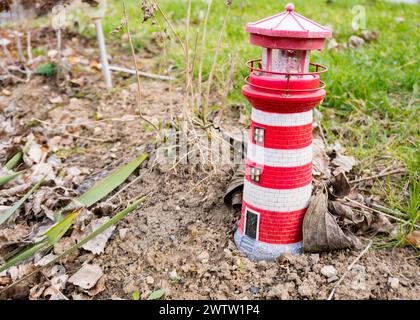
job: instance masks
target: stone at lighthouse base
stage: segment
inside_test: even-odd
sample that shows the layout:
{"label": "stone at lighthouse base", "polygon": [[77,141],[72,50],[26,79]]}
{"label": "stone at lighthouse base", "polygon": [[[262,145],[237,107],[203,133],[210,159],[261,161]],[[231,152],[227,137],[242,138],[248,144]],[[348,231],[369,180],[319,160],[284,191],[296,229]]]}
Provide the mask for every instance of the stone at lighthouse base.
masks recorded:
{"label": "stone at lighthouse base", "polygon": [[302,253],[302,241],[296,243],[288,244],[271,244],[258,241],[242,233],[240,229],[237,229],[234,235],[234,239],[236,244],[238,248],[246,254],[248,258],[259,261],[260,260],[274,260],[278,257],[286,253],[294,254],[298,254]]}

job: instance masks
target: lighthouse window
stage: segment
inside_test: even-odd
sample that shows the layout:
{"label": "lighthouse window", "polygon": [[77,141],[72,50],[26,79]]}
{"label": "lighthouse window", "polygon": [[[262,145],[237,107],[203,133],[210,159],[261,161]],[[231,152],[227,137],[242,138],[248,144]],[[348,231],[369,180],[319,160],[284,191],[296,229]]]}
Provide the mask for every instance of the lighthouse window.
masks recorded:
{"label": "lighthouse window", "polygon": [[251,180],[256,182],[260,182],[261,173],[261,169],[255,167],[251,167],[250,170],[250,176]]}
{"label": "lighthouse window", "polygon": [[264,128],[254,127],[254,142],[257,143],[263,144],[264,142]]}
{"label": "lighthouse window", "polygon": [[245,234],[251,238],[253,239],[257,239],[257,233],[258,219],[258,215],[255,213],[251,211],[247,210],[246,213],[246,219]]}

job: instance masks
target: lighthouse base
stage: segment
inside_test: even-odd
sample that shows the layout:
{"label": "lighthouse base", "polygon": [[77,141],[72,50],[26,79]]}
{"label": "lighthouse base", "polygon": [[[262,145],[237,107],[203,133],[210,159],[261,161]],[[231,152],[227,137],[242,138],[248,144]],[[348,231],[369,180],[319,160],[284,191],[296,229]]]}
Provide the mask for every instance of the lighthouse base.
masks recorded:
{"label": "lighthouse base", "polygon": [[278,257],[286,253],[294,254],[298,254],[302,253],[302,241],[296,243],[288,244],[272,244],[261,242],[251,238],[240,231],[240,229],[237,229],[234,235],[234,239],[236,244],[238,248],[246,254],[248,258],[259,261],[260,260],[274,260]]}

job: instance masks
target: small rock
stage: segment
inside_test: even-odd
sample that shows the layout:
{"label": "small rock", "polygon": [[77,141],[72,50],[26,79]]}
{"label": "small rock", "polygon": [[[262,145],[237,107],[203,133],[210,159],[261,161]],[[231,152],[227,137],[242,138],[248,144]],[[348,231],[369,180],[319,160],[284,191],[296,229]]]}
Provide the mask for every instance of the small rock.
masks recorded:
{"label": "small rock", "polygon": [[72,176],[77,176],[81,174],[81,170],[79,168],[75,167],[71,167],[67,169],[67,173]]}
{"label": "small rock", "polygon": [[399,281],[401,285],[405,287],[409,287],[410,286],[409,282],[403,279],[402,279]]}
{"label": "small rock", "polygon": [[2,94],[6,96],[10,96],[11,95],[11,91],[6,89],[3,89],[2,92]]}
{"label": "small rock", "polygon": [[126,237],[128,230],[128,228],[121,228],[123,229],[119,229],[119,236],[121,240],[124,240]]}
{"label": "small rock", "polygon": [[295,281],[299,280],[299,276],[297,275],[298,274],[293,272],[287,275],[287,281]]}
{"label": "small rock", "polygon": [[396,290],[398,289],[399,285],[399,279],[394,277],[389,277],[388,280],[388,285],[389,285],[391,289]]}
{"label": "small rock", "polygon": [[128,294],[132,294],[131,293],[138,290],[138,287],[134,281],[130,281],[128,284],[123,287],[123,291]]}
{"label": "small rock", "polygon": [[349,38],[347,43],[349,47],[355,49],[363,45],[364,45],[365,41],[364,39],[358,36],[357,36],[354,35]]}
{"label": "small rock", "polygon": [[53,58],[58,55],[58,51],[56,50],[49,50],[47,53],[47,54],[49,58]]}
{"label": "small rock", "polygon": [[334,276],[327,279],[328,283],[334,282],[340,279],[339,278],[338,276]]}
{"label": "small rock", "polygon": [[298,289],[299,294],[303,297],[311,297],[312,295],[312,291],[311,287],[307,284],[303,283],[305,284],[300,285]]}
{"label": "small rock", "polygon": [[251,287],[250,286],[249,291],[254,294],[258,294],[260,292],[260,288],[256,287]]}
{"label": "small rock", "polygon": [[320,258],[318,253],[314,253],[316,254],[311,254],[310,257],[312,264],[314,265],[318,263],[319,259]]}
{"label": "small rock", "polygon": [[322,267],[321,271],[320,269],[321,274],[325,276],[326,278],[330,278],[333,277],[337,275],[337,271],[332,265],[329,265]]}
{"label": "small rock", "polygon": [[149,276],[147,276],[145,280],[147,284],[151,284],[150,285],[154,283],[154,281],[153,277]]}
{"label": "small rock", "polygon": [[180,279],[179,278],[177,274],[176,270],[174,270],[169,273],[169,277],[172,281],[176,281]]}
{"label": "small rock", "polygon": [[366,288],[366,267],[362,265],[356,264],[352,267],[351,274],[353,278],[351,285],[351,289],[356,290],[365,290]]}
{"label": "small rock", "polygon": [[201,252],[198,256],[197,259],[203,263],[207,263],[209,259],[209,253],[206,251]]}
{"label": "small rock", "polygon": [[268,291],[267,296],[268,299],[275,299],[288,300],[289,298],[289,287],[286,283],[286,285],[282,284],[279,284],[275,286]]}

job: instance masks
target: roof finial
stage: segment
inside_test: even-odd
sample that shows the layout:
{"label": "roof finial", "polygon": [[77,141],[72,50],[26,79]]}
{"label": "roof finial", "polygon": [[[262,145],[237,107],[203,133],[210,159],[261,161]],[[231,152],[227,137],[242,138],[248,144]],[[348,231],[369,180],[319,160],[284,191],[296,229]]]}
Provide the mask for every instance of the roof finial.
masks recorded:
{"label": "roof finial", "polygon": [[289,3],[285,6],[285,10],[289,12],[290,12],[294,11],[294,7],[295,8],[293,3]]}

